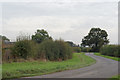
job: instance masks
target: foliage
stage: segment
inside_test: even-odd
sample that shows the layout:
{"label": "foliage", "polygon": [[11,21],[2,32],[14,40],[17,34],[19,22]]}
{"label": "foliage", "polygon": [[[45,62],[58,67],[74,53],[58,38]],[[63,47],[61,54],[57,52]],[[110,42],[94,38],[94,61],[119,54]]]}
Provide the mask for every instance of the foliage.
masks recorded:
{"label": "foliage", "polygon": [[31,57],[32,58],[36,58],[38,47],[37,49],[37,44],[31,40],[26,40],[29,38],[25,37],[27,38],[23,37],[25,38],[21,37],[18,37],[20,38],[17,38],[17,42],[15,42],[13,47],[11,49],[11,54],[12,54],[14,58],[22,58],[26,59]]}
{"label": "foliage", "polygon": [[35,59],[40,59],[54,61],[60,61],[70,59],[72,58],[72,48],[66,43],[62,40],[58,40],[54,41],[49,37],[46,31],[42,30],[37,30],[36,36],[45,35],[41,37],[43,38],[44,36],[44,38],[41,42],[40,44],[39,44],[32,40],[30,40],[30,36],[22,35],[18,36],[17,38],[17,42],[15,42],[13,47],[11,49],[11,53],[13,57],[13,60],[16,61],[18,60],[15,58],[24,58],[25,60],[30,58]]}
{"label": "foliage", "polygon": [[58,60],[59,56],[59,50],[57,46],[53,40],[45,40],[47,41],[43,41],[39,46],[39,56],[38,57],[47,59],[48,60],[57,60],[54,58],[57,58]]}
{"label": "foliage", "polygon": [[70,46],[65,43],[64,41],[60,40],[52,41],[54,40],[46,40],[42,42],[39,46],[38,57],[47,59],[48,60],[53,60],[51,61],[56,60],[62,59],[63,60],[64,60],[72,58],[72,51],[70,50],[72,50]]}
{"label": "foliage", "polygon": [[111,59],[116,61],[120,61],[120,58],[111,56],[103,55],[100,53],[94,53],[95,55],[100,56]]}
{"label": "foliage", "polygon": [[79,47],[73,47],[73,51],[79,53],[81,52],[81,48]]}
{"label": "foliage", "polygon": [[66,41],[66,43],[67,43],[72,47],[76,46],[75,45],[72,41]]}
{"label": "foliage", "polygon": [[55,42],[58,46],[60,51],[59,56],[59,58],[63,60],[70,59],[72,58],[72,48],[62,40],[60,39],[61,40],[56,40]]}
{"label": "foliage", "polygon": [[2,53],[2,40],[0,36],[0,53]]}
{"label": "foliage", "polygon": [[120,80],[120,74],[116,75],[109,79],[110,80]]}
{"label": "foliage", "polygon": [[91,52],[91,48],[87,47],[81,47],[81,51],[84,52]]}
{"label": "foliage", "polygon": [[35,32],[35,35],[32,35],[32,40],[38,43],[40,43],[45,40],[51,39],[53,38],[49,36],[48,32],[43,29],[41,30],[37,30],[37,32]]}
{"label": "foliage", "polygon": [[0,40],[2,38],[3,41],[8,40],[6,41],[10,41],[10,39],[9,39],[5,36],[0,35]]}
{"label": "foliage", "polygon": [[20,33],[18,37],[17,35],[16,41],[29,40],[31,40],[30,37],[31,36],[24,33]]}
{"label": "foliage", "polygon": [[31,46],[28,40],[22,40],[24,41],[19,41],[15,43],[13,47],[11,48],[12,52],[11,51],[12,55],[26,59],[27,57],[28,59],[28,55],[30,55]]}
{"label": "foliage", "polygon": [[88,46],[92,48],[92,51],[96,51],[95,52],[99,51],[100,48],[104,45],[108,44],[109,42],[109,40],[107,38],[108,35],[106,31],[104,30],[99,29],[101,28],[92,28],[88,34],[89,35],[85,36],[82,40],[82,44],[80,45],[84,47]]}
{"label": "foliage", "polygon": [[100,52],[102,55],[106,55],[111,56],[120,57],[119,50],[120,52],[120,45],[107,45],[103,46],[100,50]]}
{"label": "foliage", "polygon": [[29,76],[41,75],[55,72],[66,70],[75,69],[91,65],[91,64],[95,63],[95,60],[92,58],[83,54],[84,53],[74,53],[73,56],[73,58],[66,61],[58,62],[49,61],[45,62],[40,61],[26,62],[21,62],[5,63],[1,66],[3,66],[2,72],[3,76],[2,74],[3,79],[10,78],[15,78]]}
{"label": "foliage", "polygon": [[79,47],[79,45],[77,45],[71,41],[66,41],[66,43],[67,43],[72,47]]}

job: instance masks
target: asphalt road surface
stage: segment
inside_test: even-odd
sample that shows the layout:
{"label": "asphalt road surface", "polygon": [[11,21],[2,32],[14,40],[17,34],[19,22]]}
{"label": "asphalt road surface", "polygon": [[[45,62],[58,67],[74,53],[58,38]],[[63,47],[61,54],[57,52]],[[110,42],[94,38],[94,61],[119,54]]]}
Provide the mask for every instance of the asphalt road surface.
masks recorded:
{"label": "asphalt road surface", "polygon": [[92,54],[86,53],[86,55],[91,57],[95,59],[96,59],[96,63],[90,66],[78,69],[72,70],[68,70],[60,72],[53,73],[51,74],[43,75],[39,76],[27,77],[25,78],[109,78],[113,76],[118,74],[118,61],[116,61],[109,59],[98,56],[95,55],[91,53]]}

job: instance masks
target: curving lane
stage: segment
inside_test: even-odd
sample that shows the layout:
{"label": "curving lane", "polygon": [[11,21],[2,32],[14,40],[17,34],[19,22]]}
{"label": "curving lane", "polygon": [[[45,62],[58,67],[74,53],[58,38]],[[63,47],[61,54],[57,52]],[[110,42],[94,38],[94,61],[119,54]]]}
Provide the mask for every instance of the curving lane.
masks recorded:
{"label": "curving lane", "polygon": [[113,76],[118,74],[118,61],[116,61],[102,57],[94,55],[93,53],[86,53],[86,55],[91,57],[95,59],[96,59],[96,63],[90,66],[78,69],[72,70],[68,70],[60,72],[58,72],[50,74],[38,76],[30,77],[25,77],[28,78],[109,78]]}

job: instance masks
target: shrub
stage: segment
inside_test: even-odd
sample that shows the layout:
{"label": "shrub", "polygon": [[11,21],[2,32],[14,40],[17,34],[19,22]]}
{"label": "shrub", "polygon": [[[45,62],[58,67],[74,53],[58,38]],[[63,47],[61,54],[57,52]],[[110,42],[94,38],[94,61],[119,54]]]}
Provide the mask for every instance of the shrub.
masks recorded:
{"label": "shrub", "polygon": [[100,49],[100,53],[104,55],[113,56],[120,57],[119,50],[120,52],[120,44],[119,46],[117,45],[106,45],[104,46]]}
{"label": "shrub", "polygon": [[11,49],[12,52],[10,53],[15,57],[16,56],[17,57],[26,59],[31,56],[33,56],[34,51],[32,50],[34,50],[33,47],[35,45],[31,45],[33,44],[32,41],[28,40],[20,40],[22,41],[17,41]]}
{"label": "shrub", "polygon": [[[59,51],[56,45],[55,44],[54,41],[50,40],[43,41],[42,43],[39,45],[39,53],[38,54],[39,55],[39,58],[44,58],[48,60],[54,60],[55,59],[55,57],[57,57],[58,52],[59,53]],[[56,54],[55,54],[56,53]],[[56,56],[55,55],[56,55]],[[54,56],[55,56],[55,57]]]}
{"label": "shrub", "polygon": [[81,51],[84,52],[91,52],[91,48],[87,47],[81,47]]}
{"label": "shrub", "polygon": [[28,51],[30,51],[30,53],[29,57],[32,58],[37,59],[36,56],[37,58],[38,50],[38,44],[35,42],[31,40],[29,40],[29,43],[31,47],[30,49],[32,49]]}
{"label": "shrub", "polygon": [[37,58],[43,58],[49,60],[53,60],[51,61],[56,60],[60,60],[60,59],[64,60],[72,58],[72,51],[70,50],[72,50],[70,46],[65,43],[64,41],[60,40],[52,41],[54,40],[46,40],[42,42],[39,46],[38,56],[40,56]]}
{"label": "shrub", "polygon": [[62,40],[60,39],[61,40],[56,40],[55,42],[58,46],[60,51],[59,56],[60,59],[64,60],[72,58],[72,48],[69,46],[71,45],[69,45]]}
{"label": "shrub", "polygon": [[79,53],[81,52],[81,48],[79,47],[73,47],[73,51]]}

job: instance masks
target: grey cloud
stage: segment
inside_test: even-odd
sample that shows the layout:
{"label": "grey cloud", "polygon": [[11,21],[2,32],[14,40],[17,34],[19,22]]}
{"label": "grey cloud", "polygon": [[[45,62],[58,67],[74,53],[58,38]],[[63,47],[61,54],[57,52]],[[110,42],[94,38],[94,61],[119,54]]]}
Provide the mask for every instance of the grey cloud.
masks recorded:
{"label": "grey cloud", "polygon": [[81,2],[78,1],[74,2],[50,2],[52,3],[46,2],[42,2],[38,3],[34,2],[30,3],[5,3],[2,5],[3,11],[3,34],[8,36],[10,39],[14,40],[20,31],[29,32],[27,33],[34,34],[35,30],[44,28],[45,29],[56,39],[60,38],[60,37],[66,40],[71,40],[78,44],[79,43],[80,43],[82,38],[86,35],[90,29],[90,28],[95,27],[99,27],[106,30],[108,32],[111,43],[117,43],[117,2],[94,2]]}
{"label": "grey cloud", "polygon": [[[97,15],[101,16],[99,15],[104,16],[112,16],[114,15],[116,10],[117,10],[117,3],[113,2],[112,3],[110,2],[104,2],[106,3],[98,2],[100,3],[96,2],[91,3],[89,2],[90,3],[84,2],[79,2],[69,3],[59,4],[59,5],[56,3],[50,2],[52,3],[36,3],[32,2],[34,3],[8,3],[3,4],[3,12],[4,14],[3,16],[9,18],[9,17],[26,16],[35,16],[33,15],[40,16],[64,16],[62,15],[69,16],[83,16],[87,15],[92,16],[94,13],[94,16],[99,16]],[[5,15],[5,14],[9,14],[7,15]]]}

